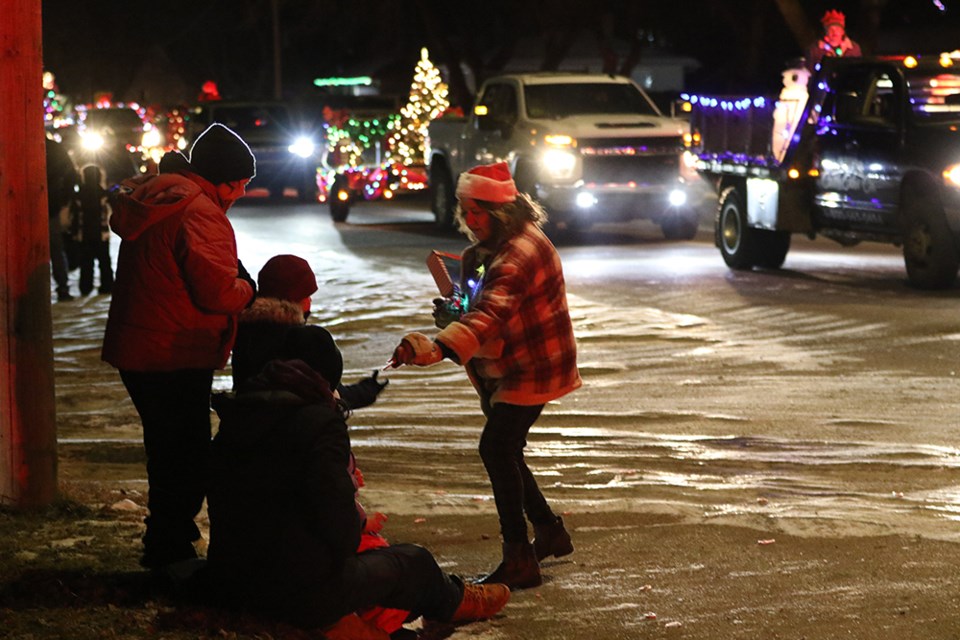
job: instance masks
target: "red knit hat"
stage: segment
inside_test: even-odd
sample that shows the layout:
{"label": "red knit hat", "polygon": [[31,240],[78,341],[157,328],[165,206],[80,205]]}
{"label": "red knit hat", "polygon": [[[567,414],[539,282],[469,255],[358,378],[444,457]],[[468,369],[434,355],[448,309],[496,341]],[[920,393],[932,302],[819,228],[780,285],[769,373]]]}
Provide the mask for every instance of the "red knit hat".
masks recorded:
{"label": "red knit hat", "polygon": [[835,24],[845,27],[845,16],[842,12],[835,10],[828,10],[821,19],[824,29],[830,25]]}
{"label": "red knit hat", "polygon": [[265,263],[258,275],[258,296],[277,298],[298,303],[318,290],[315,274],[306,260],[297,256],[285,254],[272,257]]}
{"label": "red knit hat", "polygon": [[505,203],[515,201],[518,193],[515,183],[511,175],[508,165],[504,162],[477,166],[460,175],[455,195],[459,199],[467,198],[495,203]]}

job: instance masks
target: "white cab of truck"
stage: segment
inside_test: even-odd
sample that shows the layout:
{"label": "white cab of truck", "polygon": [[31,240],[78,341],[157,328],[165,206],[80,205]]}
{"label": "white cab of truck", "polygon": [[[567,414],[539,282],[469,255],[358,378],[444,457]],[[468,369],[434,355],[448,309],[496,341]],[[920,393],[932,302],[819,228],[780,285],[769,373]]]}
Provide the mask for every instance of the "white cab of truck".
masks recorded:
{"label": "white cab of truck", "polygon": [[684,135],[689,130],[685,120],[666,117],[638,84],[623,76],[543,72],[497,76],[484,82],[470,113],[464,117],[444,117],[429,124],[427,156],[432,206],[438,225],[450,225],[455,204],[454,190],[459,174],[477,165],[503,161],[509,164],[519,189],[533,196],[546,208],[552,225],[569,229],[588,229],[593,223],[648,219],[659,225],[667,239],[686,239],[695,236],[698,224],[697,213],[688,203],[687,185],[682,173]]}

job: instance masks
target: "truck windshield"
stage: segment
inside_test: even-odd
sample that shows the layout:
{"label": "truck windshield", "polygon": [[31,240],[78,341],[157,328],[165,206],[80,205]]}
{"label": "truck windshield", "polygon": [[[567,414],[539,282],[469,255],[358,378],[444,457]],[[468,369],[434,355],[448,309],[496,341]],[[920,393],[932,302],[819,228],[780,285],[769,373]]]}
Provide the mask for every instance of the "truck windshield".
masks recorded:
{"label": "truck windshield", "polygon": [[651,102],[634,85],[625,83],[582,83],[576,84],[564,83],[562,84],[533,84],[524,86],[524,95],[528,117],[538,119],[564,118],[575,115],[596,114],[621,114],[659,116],[658,112]]}
{"label": "truck windshield", "polygon": [[960,120],[960,73],[956,72],[933,73],[918,71],[907,75],[909,90],[910,101],[914,117],[926,122],[951,122]]}

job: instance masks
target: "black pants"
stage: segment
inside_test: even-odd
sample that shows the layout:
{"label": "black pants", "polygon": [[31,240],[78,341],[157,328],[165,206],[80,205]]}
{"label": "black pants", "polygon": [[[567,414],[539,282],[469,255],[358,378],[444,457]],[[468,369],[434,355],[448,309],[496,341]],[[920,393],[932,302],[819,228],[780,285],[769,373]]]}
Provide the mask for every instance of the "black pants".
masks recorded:
{"label": "black pants", "polygon": [[234,580],[220,588],[222,578],[215,579],[209,592],[223,594],[235,589],[244,595],[226,605],[243,610],[255,610],[305,628],[324,627],[351,613],[377,606],[409,611],[411,620],[419,616],[438,621],[449,621],[463,598],[464,585],[460,578],[444,573],[429,550],[414,544],[399,544],[370,550],[347,559],[342,567],[331,576],[318,576],[315,588],[303,585],[292,590],[272,589],[262,592],[254,585]]}
{"label": "black pants", "polygon": [[93,290],[94,272],[94,266],[95,260],[99,267],[100,281],[99,289],[100,293],[109,293],[112,288],[114,276],[112,267],[108,241],[94,241],[90,242],[84,241],[78,245],[80,274],[79,287],[81,295],[87,295]]}
{"label": "black pants", "polygon": [[213,371],[188,369],[166,372],[142,372],[120,371],[121,378],[141,418],[146,456],[149,492],[144,545],[144,565],[158,566],[191,557],[193,552],[192,542],[201,537],[194,519],[201,509],[206,492],[206,468],[211,437],[210,400]]}
{"label": "black pants", "polygon": [[539,488],[533,475],[526,464],[523,453],[528,432],[541,413],[544,405],[524,406],[499,403],[490,406],[485,400],[482,404],[487,420],[480,439],[479,451],[491,482],[504,543],[528,542],[528,533],[524,513],[534,525],[553,523],[556,519]]}

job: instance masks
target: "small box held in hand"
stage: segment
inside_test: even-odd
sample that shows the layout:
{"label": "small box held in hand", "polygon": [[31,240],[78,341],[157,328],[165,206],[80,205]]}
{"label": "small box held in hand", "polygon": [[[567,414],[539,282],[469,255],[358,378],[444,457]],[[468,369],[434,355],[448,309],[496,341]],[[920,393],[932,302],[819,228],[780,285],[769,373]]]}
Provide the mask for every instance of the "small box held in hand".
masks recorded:
{"label": "small box held in hand", "polygon": [[434,279],[440,293],[444,297],[448,297],[453,296],[456,290],[456,286],[450,275],[443,258],[456,260],[460,261],[460,257],[449,253],[433,250],[427,258],[426,263],[429,270]]}

